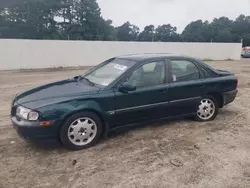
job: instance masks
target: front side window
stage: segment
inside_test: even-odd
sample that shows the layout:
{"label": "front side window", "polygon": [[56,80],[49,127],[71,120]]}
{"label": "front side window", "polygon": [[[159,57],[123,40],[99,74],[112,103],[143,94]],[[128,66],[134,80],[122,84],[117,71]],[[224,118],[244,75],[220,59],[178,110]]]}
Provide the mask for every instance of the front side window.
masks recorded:
{"label": "front side window", "polygon": [[116,58],[111,60],[110,61],[102,66],[101,66],[86,74],[84,77],[88,79],[93,83],[96,84],[103,86],[107,86],[116,79],[120,76],[126,71],[134,65],[136,64],[136,62],[124,59],[120,59]]}
{"label": "front side window", "polygon": [[196,80],[200,78],[199,71],[195,64],[189,61],[185,60],[171,60],[170,63],[171,63],[172,73],[172,81],[174,82],[178,82],[187,81]]}
{"label": "front side window", "polygon": [[127,82],[127,84],[132,85],[138,87],[144,87],[156,85],[163,84],[165,79],[165,61],[160,61],[158,62],[153,62],[145,64],[142,66],[136,69],[128,79]]}

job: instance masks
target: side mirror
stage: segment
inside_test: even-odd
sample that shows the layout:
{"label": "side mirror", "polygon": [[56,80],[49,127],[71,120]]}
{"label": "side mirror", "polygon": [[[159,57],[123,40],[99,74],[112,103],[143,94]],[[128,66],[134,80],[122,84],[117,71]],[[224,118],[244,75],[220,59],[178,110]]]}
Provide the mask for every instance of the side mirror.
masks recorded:
{"label": "side mirror", "polygon": [[119,91],[123,93],[127,93],[133,91],[137,90],[136,89],[136,87],[125,83],[126,84],[124,84],[119,87]]}

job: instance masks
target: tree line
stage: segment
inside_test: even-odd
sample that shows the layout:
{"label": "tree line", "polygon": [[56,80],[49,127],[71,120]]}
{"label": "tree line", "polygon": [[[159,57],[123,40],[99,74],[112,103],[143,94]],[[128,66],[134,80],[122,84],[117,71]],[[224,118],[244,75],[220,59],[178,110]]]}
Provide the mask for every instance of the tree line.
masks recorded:
{"label": "tree line", "polygon": [[243,38],[243,45],[250,45],[250,16],[240,15],[234,20],[224,17],[216,18],[211,22],[199,20],[191,22],[187,25],[182,33],[177,33],[177,28],[169,24],[164,24],[159,26],[149,25],[144,28],[144,30],[140,31],[139,27],[128,22],[118,27],[112,26],[112,20],[105,20],[101,15],[101,10],[96,0],[25,0],[13,1],[13,3],[5,3],[6,6],[0,6],[0,38],[35,39],[75,40],[97,40],[112,41],[116,40],[121,41],[151,41],[174,42],[240,42]]}

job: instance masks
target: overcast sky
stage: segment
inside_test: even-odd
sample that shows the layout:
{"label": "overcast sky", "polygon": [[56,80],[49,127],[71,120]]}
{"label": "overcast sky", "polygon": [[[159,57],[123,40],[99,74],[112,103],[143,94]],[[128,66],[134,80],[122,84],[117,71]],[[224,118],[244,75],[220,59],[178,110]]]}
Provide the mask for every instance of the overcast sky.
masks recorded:
{"label": "overcast sky", "polygon": [[250,15],[250,0],[97,0],[102,11],[102,15],[105,19],[109,19],[113,20],[113,25],[118,26],[122,24],[127,21],[138,26],[142,29],[147,25],[152,24],[156,25],[156,26],[169,23],[173,26],[175,26],[178,28],[178,32],[182,32],[186,25],[192,21],[199,19],[205,20],[212,21],[214,17],[218,17],[225,16],[229,17],[230,19],[234,19],[241,14]]}

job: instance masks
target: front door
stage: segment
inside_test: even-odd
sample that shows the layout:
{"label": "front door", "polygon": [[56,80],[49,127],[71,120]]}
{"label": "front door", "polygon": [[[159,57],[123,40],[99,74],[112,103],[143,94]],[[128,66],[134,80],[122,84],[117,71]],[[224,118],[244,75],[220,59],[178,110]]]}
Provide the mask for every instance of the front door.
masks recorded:
{"label": "front door", "polygon": [[158,61],[144,64],[132,72],[127,78],[124,82],[130,85],[136,86],[136,90],[131,92],[126,93],[120,92],[118,88],[115,90],[116,100],[115,98],[116,108],[114,118],[113,127],[136,123],[147,120],[152,119],[160,118],[167,114],[168,106],[168,84],[166,78],[166,61]]}
{"label": "front door", "polygon": [[200,72],[198,67],[195,63],[188,59],[170,59],[169,62],[169,73],[170,77],[169,92],[169,100],[170,98],[169,104],[171,107],[171,116],[175,116],[189,114],[196,113],[198,105],[199,105],[201,98],[203,94],[204,82],[203,84],[200,78]]}

